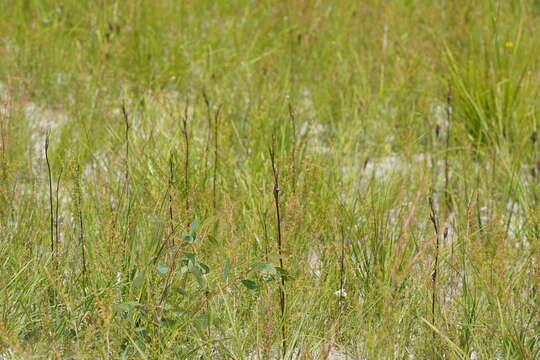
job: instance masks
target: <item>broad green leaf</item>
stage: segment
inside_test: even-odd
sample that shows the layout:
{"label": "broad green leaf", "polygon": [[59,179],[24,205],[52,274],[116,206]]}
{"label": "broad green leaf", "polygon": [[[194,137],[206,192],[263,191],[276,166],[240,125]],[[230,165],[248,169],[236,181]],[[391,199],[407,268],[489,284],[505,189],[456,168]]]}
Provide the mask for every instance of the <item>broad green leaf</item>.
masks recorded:
{"label": "broad green leaf", "polygon": [[231,264],[230,258],[227,258],[224,265],[224,271],[223,269],[224,279],[226,281],[228,281],[230,270],[230,262]]}
{"label": "broad green leaf", "polygon": [[191,261],[190,259],[188,267],[189,271],[190,272],[195,275],[200,276],[202,275],[202,272],[200,268],[195,261]]}
{"label": "broad green leaf", "polygon": [[145,273],[144,269],[143,271],[137,271],[137,272],[133,280],[133,284],[136,288],[140,288],[142,285],[144,279]]}
{"label": "broad green leaf", "polygon": [[250,266],[254,269],[257,269],[262,270],[271,267],[273,267],[273,265],[266,262],[258,262],[254,263]]}
{"label": "broad green leaf", "polygon": [[256,282],[252,280],[247,279],[243,279],[245,280],[242,280],[242,284],[247,288],[251,290],[255,290],[259,289],[260,285]]}
{"label": "broad green leaf", "polygon": [[191,224],[191,231],[192,235],[196,234],[196,233],[199,223],[197,219],[194,219]]}
{"label": "broad green leaf", "polygon": [[124,302],[126,303],[117,304],[115,307],[117,311],[126,312],[126,313],[129,312],[133,311],[136,307],[141,306],[141,304],[137,302]]}
{"label": "broad green leaf", "polygon": [[210,269],[206,264],[198,262],[198,266],[200,267],[203,274],[205,275],[209,273],[210,271]]}
{"label": "broad green leaf", "polygon": [[159,264],[157,267],[158,272],[160,272],[162,274],[166,274],[169,270],[167,266],[168,265],[163,264]]}
{"label": "broad green leaf", "polygon": [[273,264],[265,262],[256,262],[258,263],[254,263],[250,266],[254,269],[259,270],[263,273],[263,277],[267,276],[267,274],[276,275],[278,275],[276,268]]}

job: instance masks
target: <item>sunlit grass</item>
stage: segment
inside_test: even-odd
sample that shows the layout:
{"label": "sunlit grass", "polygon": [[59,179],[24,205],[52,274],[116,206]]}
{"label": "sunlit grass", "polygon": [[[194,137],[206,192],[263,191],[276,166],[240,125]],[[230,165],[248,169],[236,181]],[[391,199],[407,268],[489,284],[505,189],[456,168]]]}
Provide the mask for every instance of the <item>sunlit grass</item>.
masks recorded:
{"label": "sunlit grass", "polygon": [[[538,94],[538,4],[534,1],[494,2],[348,1],[81,1],[0,1],[0,354],[0,358],[34,358],[371,359],[411,358],[466,359],[534,359],[540,357],[538,282],[539,159],[537,134]],[[282,243],[278,248],[276,207],[279,206]],[[274,153],[278,184],[274,176],[269,153]],[[45,154],[49,156],[50,180]]]}

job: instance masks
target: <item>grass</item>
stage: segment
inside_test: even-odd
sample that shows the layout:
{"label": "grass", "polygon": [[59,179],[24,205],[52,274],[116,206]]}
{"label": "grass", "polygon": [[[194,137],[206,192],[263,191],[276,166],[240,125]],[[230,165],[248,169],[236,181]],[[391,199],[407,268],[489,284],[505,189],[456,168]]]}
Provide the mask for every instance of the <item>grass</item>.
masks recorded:
{"label": "grass", "polygon": [[537,133],[539,68],[537,62],[540,7],[537,1],[334,1],[90,1],[16,0],[0,2],[0,358],[253,359],[537,359],[540,355],[538,148]]}

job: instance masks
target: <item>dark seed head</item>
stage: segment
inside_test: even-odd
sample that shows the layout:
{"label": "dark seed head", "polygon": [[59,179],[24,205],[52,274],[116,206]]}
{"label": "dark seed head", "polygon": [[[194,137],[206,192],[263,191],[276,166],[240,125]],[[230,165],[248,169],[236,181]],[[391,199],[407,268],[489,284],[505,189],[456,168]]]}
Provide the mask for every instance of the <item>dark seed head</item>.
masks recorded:
{"label": "dark seed head", "polygon": [[536,143],[538,139],[538,135],[536,130],[535,129],[532,133],[530,138],[532,143],[534,144]]}

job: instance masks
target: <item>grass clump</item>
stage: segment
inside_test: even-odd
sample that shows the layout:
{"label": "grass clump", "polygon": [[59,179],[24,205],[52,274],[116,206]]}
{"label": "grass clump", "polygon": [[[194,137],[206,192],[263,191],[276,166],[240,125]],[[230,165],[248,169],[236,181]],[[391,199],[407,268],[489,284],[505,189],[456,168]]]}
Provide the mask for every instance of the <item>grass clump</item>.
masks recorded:
{"label": "grass clump", "polygon": [[[536,91],[530,82],[534,80],[532,55],[536,50],[536,45],[533,41],[533,30],[529,28],[523,15],[529,10],[524,6],[516,8],[509,4],[498,4],[486,3],[482,11],[490,15],[481,18],[479,22],[465,26],[474,30],[469,32],[468,42],[462,42],[453,49],[447,49],[446,55],[449,66],[449,80],[456,95],[455,108],[471,141],[480,144],[488,142],[500,144],[506,140],[514,141],[525,135],[531,128],[536,110],[530,99]],[[506,16],[509,12],[515,16]]]}

